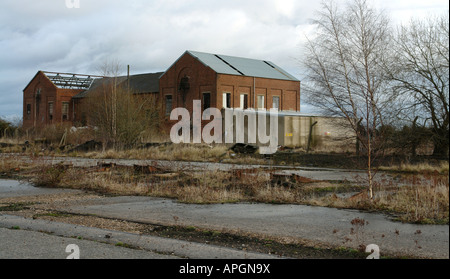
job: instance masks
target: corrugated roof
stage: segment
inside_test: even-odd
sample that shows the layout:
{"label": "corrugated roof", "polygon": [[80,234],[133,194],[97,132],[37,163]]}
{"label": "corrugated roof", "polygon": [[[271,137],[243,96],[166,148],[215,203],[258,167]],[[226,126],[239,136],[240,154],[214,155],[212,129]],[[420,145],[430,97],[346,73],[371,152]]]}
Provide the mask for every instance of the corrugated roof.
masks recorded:
{"label": "corrugated roof", "polygon": [[276,79],[298,81],[297,79],[272,62],[263,60],[258,60],[254,59],[223,55],[213,54],[194,51],[186,51],[191,55],[207,66],[214,70],[215,72],[223,74],[238,75],[267,78]]}

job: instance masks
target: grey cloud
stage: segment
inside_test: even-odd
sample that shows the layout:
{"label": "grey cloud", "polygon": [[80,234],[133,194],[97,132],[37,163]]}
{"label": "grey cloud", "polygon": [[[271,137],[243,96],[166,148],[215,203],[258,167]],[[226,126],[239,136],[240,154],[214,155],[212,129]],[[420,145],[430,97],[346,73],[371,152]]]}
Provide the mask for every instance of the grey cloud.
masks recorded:
{"label": "grey cloud", "polygon": [[65,0],[1,0],[0,8],[0,114],[21,114],[22,106],[21,102],[22,90],[38,70],[60,71],[98,74],[97,67],[106,60],[116,59],[122,63],[125,68],[128,63],[133,73],[165,71],[186,49],[270,60],[297,76],[302,74],[296,60],[301,54],[299,46],[304,39],[304,34],[308,29],[308,20],[319,6],[319,1],[277,0],[233,0],[223,1],[201,0],[137,0],[133,1],[113,0],[80,0],[81,9],[68,9],[65,5]]}

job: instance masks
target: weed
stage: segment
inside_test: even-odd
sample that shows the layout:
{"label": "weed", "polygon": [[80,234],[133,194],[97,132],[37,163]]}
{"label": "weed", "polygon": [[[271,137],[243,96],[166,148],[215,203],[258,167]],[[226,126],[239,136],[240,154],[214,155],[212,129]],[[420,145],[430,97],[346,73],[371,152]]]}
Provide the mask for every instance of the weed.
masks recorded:
{"label": "weed", "polygon": [[40,165],[34,177],[33,183],[38,187],[58,187],[68,167],[61,164],[55,165],[45,163],[45,164]]}
{"label": "weed", "polygon": [[132,249],[138,249],[138,248],[132,245],[125,243],[121,242],[117,242],[115,245],[115,246],[120,247],[122,247]]}
{"label": "weed", "polygon": [[369,222],[364,220],[365,219],[358,218],[354,218],[351,222],[352,225],[351,232],[352,235],[355,235],[357,244],[360,251],[364,251],[365,250],[364,241],[364,227],[369,224]]}
{"label": "weed", "polygon": [[27,207],[31,205],[34,203],[13,203],[5,206],[1,206],[0,208],[0,212],[3,211],[21,211],[29,208]]}

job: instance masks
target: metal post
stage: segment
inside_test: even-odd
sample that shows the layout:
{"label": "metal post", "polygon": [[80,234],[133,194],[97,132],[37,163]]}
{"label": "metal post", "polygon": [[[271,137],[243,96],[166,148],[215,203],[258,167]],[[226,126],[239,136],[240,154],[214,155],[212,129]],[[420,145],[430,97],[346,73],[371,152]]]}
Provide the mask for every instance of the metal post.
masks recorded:
{"label": "metal post", "polygon": [[315,121],[310,127],[309,137],[308,140],[307,153],[309,153],[311,141],[312,141],[312,133],[313,127],[319,122]]}

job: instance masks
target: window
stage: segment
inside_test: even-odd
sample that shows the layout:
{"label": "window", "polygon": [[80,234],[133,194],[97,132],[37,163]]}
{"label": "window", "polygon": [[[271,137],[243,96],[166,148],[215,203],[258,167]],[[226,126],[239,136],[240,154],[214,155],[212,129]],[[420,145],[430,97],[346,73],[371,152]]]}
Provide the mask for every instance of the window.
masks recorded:
{"label": "window", "polygon": [[260,109],[264,109],[265,107],[264,99],[264,95],[258,95],[257,98],[257,108]]}
{"label": "window", "polygon": [[172,95],[165,95],[165,106],[166,110],[165,112],[166,116],[171,114],[172,108]]}
{"label": "window", "polygon": [[231,108],[231,93],[223,93],[223,108]]}
{"label": "window", "polygon": [[53,102],[49,102],[48,105],[49,120],[52,120],[53,118]]}
{"label": "window", "polygon": [[274,96],[273,99],[273,103],[272,107],[275,109],[279,110],[280,108],[280,97],[278,96]]}
{"label": "window", "polygon": [[211,100],[210,93],[203,93],[203,111],[209,108],[210,108],[211,104]]}
{"label": "window", "polygon": [[62,119],[64,120],[68,120],[69,110],[69,103],[67,102],[63,102],[62,105]]}
{"label": "window", "polygon": [[248,95],[246,94],[241,94],[240,97],[240,108],[243,109],[247,109],[248,107]]}
{"label": "window", "polygon": [[27,114],[27,119],[29,119],[31,114],[31,104],[27,104],[27,110],[26,108]]}

